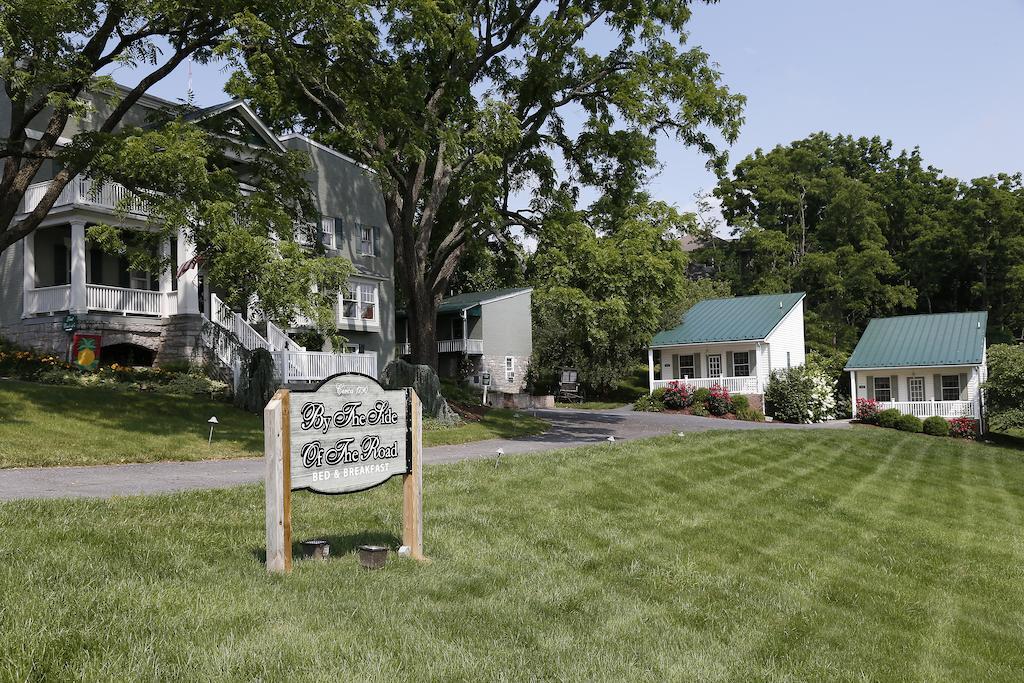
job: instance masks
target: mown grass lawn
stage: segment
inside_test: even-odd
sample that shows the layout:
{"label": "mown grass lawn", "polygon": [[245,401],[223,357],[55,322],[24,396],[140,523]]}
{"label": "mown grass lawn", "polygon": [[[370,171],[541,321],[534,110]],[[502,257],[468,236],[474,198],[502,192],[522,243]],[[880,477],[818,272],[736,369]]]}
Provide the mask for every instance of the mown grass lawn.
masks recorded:
{"label": "mown grass lawn", "polygon": [[442,426],[436,422],[426,421],[423,440],[425,446],[453,445],[495,438],[514,438],[539,434],[547,430],[551,423],[523,412],[503,409],[492,409],[487,411],[479,421],[466,421],[456,426]]}
{"label": "mown grass lawn", "polygon": [[329,537],[335,557],[325,563],[297,563],[291,577],[266,576],[261,560],[264,512],[261,487],[102,501],[15,502],[0,507],[0,670],[12,680],[526,680],[1019,680],[1024,664],[1024,464],[1020,451],[884,430],[717,432],[505,458],[497,469],[490,461],[431,466],[425,472],[427,566],[392,559],[382,572],[361,571],[349,551],[359,542],[399,543],[400,483],[341,498],[298,494],[293,499],[296,538]]}
{"label": "mown grass lawn", "polygon": [[[120,391],[102,387],[58,386],[0,379],[0,468],[33,466],[86,465],[167,460],[195,460],[261,456],[263,448],[262,417],[238,409],[229,404],[196,397],[184,397],[155,393]],[[219,421],[212,444],[208,445],[209,426],[206,420],[215,415]]]}

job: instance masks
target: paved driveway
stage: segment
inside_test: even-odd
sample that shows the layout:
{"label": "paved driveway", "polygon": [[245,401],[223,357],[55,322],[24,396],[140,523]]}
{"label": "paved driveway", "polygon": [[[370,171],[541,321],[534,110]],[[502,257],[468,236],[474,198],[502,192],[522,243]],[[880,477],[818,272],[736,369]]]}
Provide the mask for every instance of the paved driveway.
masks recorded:
{"label": "paved driveway", "polygon": [[[218,461],[177,462],[80,467],[25,468],[0,470],[0,500],[73,497],[106,497],[122,495],[155,494],[184,490],[221,488],[262,481],[263,475],[263,459],[243,459]],[[791,425],[729,421],[691,416],[633,412],[627,409],[600,411],[556,409],[531,411],[551,423],[551,429],[542,435],[512,440],[491,440],[453,446],[439,446],[425,449],[424,464],[433,464],[483,458],[494,458],[499,447],[507,455],[556,449],[604,442],[611,436],[620,441],[681,432],[698,432],[719,429],[814,429],[848,427],[846,420],[818,425]]]}

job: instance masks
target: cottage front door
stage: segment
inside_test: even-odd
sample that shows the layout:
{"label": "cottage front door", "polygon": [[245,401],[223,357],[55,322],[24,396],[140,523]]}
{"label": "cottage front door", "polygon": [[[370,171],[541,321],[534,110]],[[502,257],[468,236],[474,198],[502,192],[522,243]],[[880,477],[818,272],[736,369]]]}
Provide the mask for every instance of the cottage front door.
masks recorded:
{"label": "cottage front door", "polygon": [[722,359],[721,354],[707,355],[708,371],[708,376],[712,378],[717,378],[722,376]]}

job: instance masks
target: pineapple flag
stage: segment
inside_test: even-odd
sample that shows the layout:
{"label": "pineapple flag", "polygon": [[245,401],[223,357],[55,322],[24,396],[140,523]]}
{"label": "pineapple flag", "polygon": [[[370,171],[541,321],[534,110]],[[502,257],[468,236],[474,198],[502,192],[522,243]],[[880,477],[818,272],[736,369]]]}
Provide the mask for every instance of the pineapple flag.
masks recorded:
{"label": "pineapple flag", "polygon": [[73,338],[72,349],[72,355],[73,363],[85,370],[94,370],[98,365],[100,355],[101,339],[101,335],[83,334],[75,334]]}

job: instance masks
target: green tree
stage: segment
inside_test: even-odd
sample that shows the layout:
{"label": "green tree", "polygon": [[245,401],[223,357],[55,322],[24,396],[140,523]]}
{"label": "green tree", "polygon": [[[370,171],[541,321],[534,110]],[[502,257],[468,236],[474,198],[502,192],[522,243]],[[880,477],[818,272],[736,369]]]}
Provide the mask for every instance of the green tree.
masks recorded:
{"label": "green tree", "polygon": [[986,404],[986,411],[989,427],[996,431],[1007,431],[1011,429],[1024,429],[1024,345],[993,345],[987,351],[988,378],[984,385]]}
{"label": "green tree", "polygon": [[[298,127],[379,172],[388,219],[395,239],[397,277],[407,300],[414,361],[436,366],[435,311],[469,243],[491,234],[507,235],[514,226],[537,232],[559,196],[577,197],[582,187],[593,187],[605,194],[601,211],[622,215],[656,163],[655,141],[664,134],[707,155],[719,169],[726,159],[715,136],[734,141],[741,121],[743,98],[728,91],[706,53],[685,43],[691,4],[670,1],[608,0],[578,4],[569,0],[483,3],[365,0],[304,0],[280,5],[277,16],[250,16],[240,23],[235,47],[240,68],[231,81],[232,92],[253,100],[262,113],[280,127]],[[625,311],[607,311],[624,319]]]}
{"label": "green tree", "polygon": [[[3,169],[0,179],[0,253],[36,229],[71,178],[87,170],[94,157],[117,135],[128,114],[146,92],[188,58],[206,63],[224,36],[236,14],[244,8],[255,9],[253,3],[225,0],[197,3],[174,0],[5,0],[0,6],[0,74],[11,115],[4,118],[0,138]],[[56,164],[58,169],[47,190],[30,213],[18,219],[22,199],[45,164]],[[137,68],[142,76],[133,88],[119,88],[107,74],[112,68]],[[73,124],[70,146],[61,142],[69,125],[90,115],[95,121],[88,132]]]}
{"label": "green tree", "polygon": [[534,285],[534,357],[531,363],[531,375],[541,383],[551,380],[560,367],[578,367],[583,381],[599,393],[611,389],[616,381],[630,372],[641,350],[649,343],[652,336],[670,322],[676,325],[684,307],[689,306],[690,286],[708,291],[707,285],[694,285],[685,278],[686,255],[678,246],[678,236],[692,224],[692,216],[682,215],[661,202],[635,203],[613,228],[601,223],[592,223],[584,212],[568,211],[547,221],[530,266],[529,276]]}

